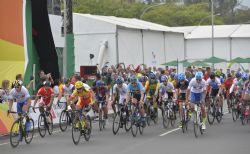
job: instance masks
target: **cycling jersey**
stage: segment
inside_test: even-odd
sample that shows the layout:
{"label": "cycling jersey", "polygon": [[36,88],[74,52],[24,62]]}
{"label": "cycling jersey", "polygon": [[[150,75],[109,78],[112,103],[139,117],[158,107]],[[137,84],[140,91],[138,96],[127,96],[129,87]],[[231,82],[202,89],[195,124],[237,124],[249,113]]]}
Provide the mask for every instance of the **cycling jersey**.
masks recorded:
{"label": "cycling jersey", "polygon": [[216,77],[214,78],[216,79],[212,80],[210,78],[207,80],[207,84],[211,87],[212,90],[219,89],[219,88],[221,85],[220,79]]}
{"label": "cycling jersey", "polygon": [[120,89],[116,83],[113,87],[114,91],[112,92],[115,94],[119,93],[119,104],[123,104],[126,97],[127,87],[128,86],[124,83],[123,83],[121,88]]}
{"label": "cycling jersey", "polygon": [[188,88],[189,89],[191,89],[191,92],[196,93],[202,93],[205,89],[206,91],[206,82],[203,78],[202,81],[199,83],[197,82],[195,78],[193,78],[190,82]]}
{"label": "cycling jersey", "polygon": [[49,87],[47,90],[43,87],[39,89],[37,95],[38,97],[42,97],[42,99],[46,106],[47,105],[50,103],[51,98],[54,94],[53,89]]}
{"label": "cycling jersey", "polygon": [[23,86],[22,85],[20,93],[19,91],[18,93],[14,87],[12,90],[11,90],[8,98],[12,100],[15,99],[17,103],[24,102],[26,102],[29,97],[30,99],[30,95],[27,89]]}
{"label": "cycling jersey", "polygon": [[159,88],[160,84],[157,80],[152,80],[154,81],[150,80],[148,81],[147,81],[145,85],[146,91],[147,91],[149,96],[153,96],[155,94],[155,90],[156,92]]}
{"label": "cycling jersey", "polygon": [[82,92],[78,92],[77,89],[75,89],[72,94],[71,97],[71,98],[80,97],[78,100],[77,104],[76,104],[78,108],[82,108],[86,105],[92,104],[93,102],[92,98],[92,94],[90,90],[86,89],[81,91]]}
{"label": "cycling jersey", "polygon": [[180,90],[180,93],[186,93],[186,91],[188,87],[189,83],[188,80],[186,80],[182,83],[179,81],[177,84],[176,88]]}
{"label": "cycling jersey", "polygon": [[72,94],[74,89],[74,85],[70,84],[69,86],[63,85],[61,93],[65,93],[71,95]]}

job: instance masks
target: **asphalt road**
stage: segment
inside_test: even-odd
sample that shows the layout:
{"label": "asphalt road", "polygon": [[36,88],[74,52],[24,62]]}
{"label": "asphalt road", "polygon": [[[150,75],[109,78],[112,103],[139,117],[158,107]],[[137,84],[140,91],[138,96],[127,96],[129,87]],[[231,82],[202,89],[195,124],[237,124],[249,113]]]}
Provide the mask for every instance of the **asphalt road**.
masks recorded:
{"label": "asphalt road", "polygon": [[222,121],[219,125],[216,121],[214,125],[208,125],[204,135],[195,138],[192,125],[190,124],[187,133],[183,134],[180,128],[171,127],[164,129],[160,118],[158,124],[150,126],[145,128],[143,135],[137,134],[137,137],[132,137],[131,131],[126,133],[124,129],[120,129],[117,135],[113,135],[112,130],[112,118],[109,119],[107,127],[104,131],[100,132],[98,128],[98,124],[93,124],[93,128],[92,135],[89,142],[86,142],[83,137],[77,146],[73,144],[71,136],[71,128],[63,133],[58,128],[54,130],[53,134],[51,136],[47,135],[45,138],[41,138],[37,132],[31,144],[27,145],[23,142],[16,148],[12,148],[9,143],[9,138],[0,138],[0,154],[75,154],[79,153],[96,154],[98,153],[103,154],[154,154],[162,153],[177,154],[196,154],[200,153],[205,154],[250,154],[250,125],[242,126],[239,120],[234,123],[232,119],[231,114],[225,113]]}

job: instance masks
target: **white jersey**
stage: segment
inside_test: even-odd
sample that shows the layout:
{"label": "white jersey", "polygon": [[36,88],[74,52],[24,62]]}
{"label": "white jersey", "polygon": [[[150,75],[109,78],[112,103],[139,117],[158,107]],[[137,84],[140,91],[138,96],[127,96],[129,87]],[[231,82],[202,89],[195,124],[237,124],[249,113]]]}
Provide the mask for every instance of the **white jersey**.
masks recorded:
{"label": "white jersey", "polygon": [[116,83],[113,87],[113,93],[116,94],[118,92],[120,96],[119,99],[119,104],[124,104],[126,96],[127,90],[127,84],[123,83],[122,87],[120,89],[117,85]]}
{"label": "white jersey", "polygon": [[216,76],[214,81],[209,78],[207,81],[207,85],[208,85],[213,89],[219,89],[219,86],[221,86],[221,82],[219,78],[217,77]]}
{"label": "white jersey", "polygon": [[90,90],[92,88],[87,84],[83,83],[83,85],[86,90]]}
{"label": "white jersey", "polygon": [[62,93],[71,95],[72,94],[74,89],[74,85],[72,84],[71,83],[68,87],[65,85],[63,85],[62,89]]}
{"label": "white jersey", "polygon": [[127,84],[123,83],[122,87],[120,89],[117,85],[116,83],[113,87],[113,92],[115,95],[118,91],[120,96],[125,96],[127,92]]}
{"label": "white jersey", "polygon": [[12,99],[16,99],[17,104],[18,103],[21,102],[25,102],[29,97],[30,99],[30,95],[27,89],[23,86],[21,87],[21,91],[19,92],[18,93],[14,87],[10,92],[9,97],[9,99],[14,100]]}
{"label": "white jersey", "polygon": [[192,77],[192,79],[189,84],[188,89],[191,89],[191,92],[196,93],[201,93],[205,90],[206,90],[207,85],[206,87],[206,82],[203,78],[202,80],[199,84],[194,77],[193,79]]}
{"label": "white jersey", "polygon": [[167,92],[174,92],[175,89],[172,83],[171,82],[167,82],[167,85],[164,85],[164,83],[161,83],[159,88],[159,92],[163,94]]}

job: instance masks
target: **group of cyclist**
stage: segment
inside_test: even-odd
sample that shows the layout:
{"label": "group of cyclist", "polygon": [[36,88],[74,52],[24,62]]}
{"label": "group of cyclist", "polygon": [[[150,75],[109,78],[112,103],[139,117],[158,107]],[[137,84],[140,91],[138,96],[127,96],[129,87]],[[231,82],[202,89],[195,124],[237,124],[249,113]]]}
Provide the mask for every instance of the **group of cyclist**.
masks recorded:
{"label": "group of cyclist", "polygon": [[[136,71],[131,71],[127,74],[119,71],[108,76],[107,73],[97,74],[97,78],[93,85],[89,85],[80,79],[79,76],[73,79],[64,79],[59,88],[58,102],[64,97],[67,103],[74,109],[82,109],[87,106],[92,106],[96,113],[100,112],[99,103],[102,103],[102,110],[104,113],[104,118],[108,119],[108,102],[111,102],[112,107],[115,114],[118,112],[117,104],[127,105],[127,104],[131,103],[139,106],[139,112],[143,122],[143,126],[146,127],[146,117],[148,113],[147,107],[150,105],[147,100],[152,100],[154,108],[157,112],[158,108],[163,111],[163,97],[167,97],[172,100],[177,102],[174,110],[179,111],[180,117],[182,113],[182,103],[185,103],[189,109],[189,113],[192,113],[195,104],[201,104],[202,122],[202,129],[206,129],[206,118],[207,112],[206,108],[208,105],[206,99],[208,97],[214,97],[219,100],[219,105],[221,108],[220,114],[223,115],[223,102],[225,98],[229,103],[231,98],[238,96],[240,101],[248,105],[250,98],[250,89],[249,74],[244,72],[236,72],[234,75],[229,73],[223,77],[221,70],[207,71],[204,75],[201,71],[197,71],[191,75],[186,76],[187,73],[183,73],[177,74],[175,71],[169,72],[162,71],[162,73],[158,74],[154,72]],[[17,103],[17,112],[27,112],[29,107],[31,106],[31,99],[28,90],[23,85],[23,83],[20,79],[13,82],[14,87],[10,92],[8,98],[10,112],[12,110],[12,106],[14,99]],[[33,107],[33,110],[38,101],[40,107],[44,108],[48,111],[50,111],[54,100],[55,95],[51,87],[51,83],[47,78],[43,82],[43,86],[38,91]],[[232,106],[228,103],[229,112]]]}

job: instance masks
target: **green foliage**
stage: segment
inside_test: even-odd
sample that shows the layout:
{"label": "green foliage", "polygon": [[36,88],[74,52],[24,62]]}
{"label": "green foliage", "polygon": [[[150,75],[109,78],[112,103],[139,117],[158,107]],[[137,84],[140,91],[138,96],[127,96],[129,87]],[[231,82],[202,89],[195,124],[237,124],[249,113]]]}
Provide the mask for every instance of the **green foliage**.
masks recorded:
{"label": "green foliage", "polygon": [[[73,0],[73,11],[79,13],[85,13],[98,15],[113,16],[129,18],[140,18],[144,10],[145,12],[141,19],[161,24],[168,26],[182,26],[203,25],[207,25],[211,24],[211,6],[208,0],[189,0],[189,3],[186,3],[186,5],[178,5],[174,3],[174,0],[168,1],[168,3],[164,5],[152,6],[157,4],[152,4],[148,5],[140,3],[134,3],[133,0]],[[237,5],[236,2],[238,0],[222,0],[219,4],[219,0],[215,0],[215,14],[220,13],[222,16],[214,16],[215,24],[225,24],[240,23],[244,22],[249,21],[250,14],[250,10],[246,11],[235,11],[231,13],[233,8]],[[226,4],[225,8],[222,7]]]}

